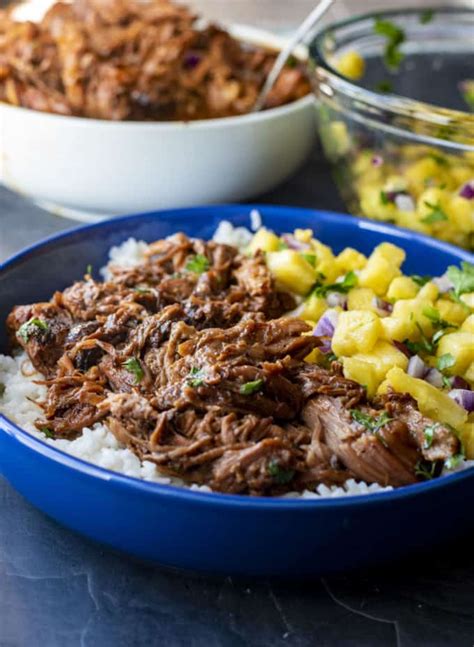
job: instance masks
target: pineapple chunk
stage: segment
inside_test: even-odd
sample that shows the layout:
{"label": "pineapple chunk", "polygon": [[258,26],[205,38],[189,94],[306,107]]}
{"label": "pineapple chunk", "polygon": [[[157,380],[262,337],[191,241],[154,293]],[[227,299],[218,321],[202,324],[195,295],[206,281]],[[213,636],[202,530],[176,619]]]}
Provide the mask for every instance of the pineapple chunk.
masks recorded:
{"label": "pineapple chunk", "polygon": [[435,308],[439,311],[441,319],[458,326],[462,324],[468,315],[468,312],[465,307],[460,304],[444,299],[440,299],[435,303]]}
{"label": "pineapple chunk", "polygon": [[336,258],[336,262],[342,275],[350,271],[354,271],[363,268],[367,262],[367,258],[363,254],[352,248],[346,247]]}
{"label": "pineapple chunk", "polygon": [[416,323],[418,323],[425,334],[431,335],[433,328],[431,320],[425,316],[424,311],[433,307],[432,301],[422,300],[418,298],[412,299],[399,300],[393,305],[392,317],[404,320],[409,324],[413,324],[413,330],[416,330]]}
{"label": "pineapple chunk", "polygon": [[327,309],[328,307],[327,303],[325,299],[312,294],[305,301],[303,305],[303,310],[299,316],[306,320],[311,320],[317,322]]}
{"label": "pineapple chunk", "polygon": [[384,258],[392,264],[400,268],[406,257],[405,251],[402,249],[390,243],[386,242],[382,243],[375,248],[371,256],[381,257]]}
{"label": "pineapple chunk", "polygon": [[316,271],[324,275],[328,283],[333,283],[340,274],[339,268],[336,262],[336,259],[332,252],[331,248],[317,240],[313,239],[311,244],[316,255]]}
{"label": "pineapple chunk", "polygon": [[277,283],[278,287],[303,295],[307,294],[316,281],[316,273],[313,267],[297,252],[293,250],[280,250],[282,251],[270,252],[267,255],[267,264]]}
{"label": "pineapple chunk", "polygon": [[417,297],[419,300],[428,301],[434,301],[438,298],[439,294],[439,289],[434,283],[430,281],[425,284],[418,292]]}
{"label": "pineapple chunk", "polygon": [[464,450],[466,458],[470,460],[474,460],[474,423],[469,421],[461,425],[457,428],[458,434]]}
{"label": "pineapple chunk", "polygon": [[471,363],[468,368],[464,375],[464,379],[465,379],[472,385],[470,386],[474,385],[474,363]]}
{"label": "pineapple chunk", "polygon": [[254,254],[257,250],[261,250],[267,252],[272,252],[277,251],[280,247],[280,240],[276,234],[263,227],[256,232],[251,241],[248,248],[250,253]]}
{"label": "pineapple chunk", "polygon": [[409,299],[413,298],[417,295],[419,288],[415,282],[410,277],[404,276],[400,276],[393,279],[387,292],[387,298],[396,300],[403,299]]}
{"label": "pineapple chunk", "polygon": [[347,357],[343,359],[343,369],[344,375],[347,379],[351,379],[360,384],[365,386],[367,390],[367,394],[369,398],[373,397],[375,394],[379,383],[373,366],[369,363],[353,357]]}
{"label": "pineapple chunk", "polygon": [[446,354],[450,354],[455,358],[455,363],[450,370],[453,374],[461,375],[466,371],[471,363],[474,362],[474,337],[470,332],[458,331],[443,336],[440,340],[438,345],[437,356],[439,357]]}
{"label": "pineapple chunk", "polygon": [[466,318],[461,327],[461,331],[464,331],[469,333],[474,334],[474,314],[472,314]]}
{"label": "pineapple chunk", "polygon": [[359,53],[353,50],[351,50],[340,56],[335,65],[336,68],[341,75],[352,80],[358,80],[362,78],[365,72],[365,60]]}
{"label": "pineapple chunk", "polygon": [[415,326],[415,322],[409,318],[403,317],[389,316],[381,319],[381,323],[383,331],[383,338],[389,341],[396,341],[401,342],[406,339],[410,339],[414,337],[417,331]]}
{"label": "pineapple chunk", "polygon": [[400,351],[392,344],[383,340],[378,340],[370,353],[364,354],[356,354],[353,358],[372,365],[378,382],[379,383],[383,380],[390,369],[396,366],[406,371],[408,364],[408,359],[405,354]]}
{"label": "pineapple chunk", "polygon": [[360,270],[358,281],[360,287],[371,288],[379,296],[384,296],[392,280],[401,274],[399,268],[379,252],[377,247],[369,258],[365,267]]}
{"label": "pineapple chunk", "polygon": [[399,367],[394,367],[388,373],[385,381],[379,389],[379,392],[384,392],[388,386],[401,393],[408,393],[415,399],[422,414],[423,414],[437,422],[446,423],[457,429],[467,421],[467,412],[445,393],[423,380],[411,376],[407,374]]}
{"label": "pineapple chunk", "polygon": [[359,352],[370,352],[374,346],[377,340],[382,335],[382,330],[379,317],[375,314],[366,310],[354,310],[340,313],[338,321],[332,341],[332,346],[334,353],[338,356],[352,356]]}
{"label": "pineapple chunk", "polygon": [[375,301],[376,296],[374,291],[369,288],[353,288],[348,294],[348,310],[370,310],[377,313],[377,308]]}
{"label": "pineapple chunk", "polygon": [[305,229],[297,228],[294,232],[294,236],[297,241],[308,244],[311,243],[313,236],[313,231],[310,229]]}

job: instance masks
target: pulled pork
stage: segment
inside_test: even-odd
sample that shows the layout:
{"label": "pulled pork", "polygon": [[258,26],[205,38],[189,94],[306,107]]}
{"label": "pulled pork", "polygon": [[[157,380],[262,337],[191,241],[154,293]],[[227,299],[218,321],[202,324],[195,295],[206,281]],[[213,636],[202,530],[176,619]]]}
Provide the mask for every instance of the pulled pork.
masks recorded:
{"label": "pulled pork", "polygon": [[[261,48],[246,46],[215,25],[198,28],[195,16],[186,8],[166,0],[73,0],[73,3],[57,2],[39,23],[15,21],[11,11],[0,11],[0,100],[15,105],[52,113],[110,120],[187,120],[213,118],[244,114],[251,110],[276,55]],[[296,62],[285,67],[268,98],[266,107],[278,106],[295,100],[309,93],[310,89],[304,67]]]}
{"label": "pulled pork", "polygon": [[23,347],[48,386],[42,417],[36,425],[57,437],[74,437],[85,427],[103,420],[120,442],[128,446],[140,459],[154,462],[163,473],[224,492],[269,495],[312,488],[321,483],[338,485],[351,477],[387,485],[399,486],[416,482],[419,462],[440,464],[459,450],[459,443],[449,428],[436,424],[432,443],[426,448],[424,429],[433,423],[422,416],[409,396],[392,393],[368,403],[363,387],[343,377],[339,363],[324,368],[304,360],[321,342],[303,321],[281,316],[296,305],[290,295],[277,291],[261,253],[250,258],[225,245],[187,238],[183,233],[149,245],[146,261],[133,268],[110,267],[110,279],[100,283],[90,276],[55,294],[50,302],[15,307],[6,321],[12,342]]}

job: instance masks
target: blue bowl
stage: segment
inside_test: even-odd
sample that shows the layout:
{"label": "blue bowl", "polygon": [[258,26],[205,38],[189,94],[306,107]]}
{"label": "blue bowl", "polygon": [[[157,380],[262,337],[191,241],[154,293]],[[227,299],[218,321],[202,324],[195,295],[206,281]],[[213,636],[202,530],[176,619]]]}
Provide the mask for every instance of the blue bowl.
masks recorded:
{"label": "blue bowl", "polygon": [[[395,559],[474,528],[474,469],[440,479],[373,495],[338,499],[305,500],[265,499],[200,492],[136,480],[99,468],[68,455],[27,434],[6,418],[0,415],[0,469],[13,486],[34,505],[58,521],[92,539],[147,560],[171,566],[220,574],[307,577]],[[247,227],[250,206],[213,206],[162,212],[119,218],[95,225],[83,227],[53,237],[21,252],[0,267],[0,320],[4,321],[12,305],[48,299],[55,289],[61,289],[83,275],[86,265],[98,268],[106,262],[108,248],[130,236],[150,241],[181,230],[193,236],[210,237],[222,218]],[[266,225],[280,232],[299,227],[311,227],[316,236],[339,251],[348,244],[368,254],[380,241],[391,241],[407,251],[406,273],[442,274],[447,265],[474,258],[466,252],[406,230],[332,213],[284,207],[259,207]],[[6,337],[1,331],[0,350],[5,351]]]}

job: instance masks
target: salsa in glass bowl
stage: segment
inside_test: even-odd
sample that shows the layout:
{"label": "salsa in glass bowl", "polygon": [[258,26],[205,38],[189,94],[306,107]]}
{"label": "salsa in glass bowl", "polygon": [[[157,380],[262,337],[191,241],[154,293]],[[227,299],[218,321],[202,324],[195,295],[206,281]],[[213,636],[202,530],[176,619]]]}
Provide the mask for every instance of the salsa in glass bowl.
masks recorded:
{"label": "salsa in glass bowl", "polygon": [[467,9],[415,9],[366,15],[332,24],[320,33],[310,47],[315,61],[314,84],[319,106],[319,131],[325,154],[333,166],[338,187],[350,211],[355,214],[409,228],[471,250],[474,246],[474,79],[474,11]]}

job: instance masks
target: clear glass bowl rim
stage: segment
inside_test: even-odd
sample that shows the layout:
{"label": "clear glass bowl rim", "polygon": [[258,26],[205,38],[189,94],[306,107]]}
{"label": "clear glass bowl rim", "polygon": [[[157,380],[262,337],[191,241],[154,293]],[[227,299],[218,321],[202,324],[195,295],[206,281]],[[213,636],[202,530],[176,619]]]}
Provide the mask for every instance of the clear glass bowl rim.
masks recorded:
{"label": "clear glass bowl rim", "polygon": [[[326,58],[323,45],[326,37],[335,33],[340,29],[376,18],[387,19],[412,15],[419,15],[426,11],[431,11],[435,14],[468,15],[474,17],[474,10],[466,6],[460,7],[425,7],[383,10],[364,13],[330,23],[315,35],[308,47],[316,54],[316,77],[318,77],[318,70],[323,73],[324,79],[329,81],[336,91],[349,98],[396,116],[412,117],[431,125],[444,125],[472,132],[472,145],[464,144],[463,149],[474,150],[474,116],[467,112],[440,107],[429,103],[419,101],[395,94],[384,94],[366,89],[342,76],[329,62]],[[445,140],[439,139],[440,144],[447,145]]]}

